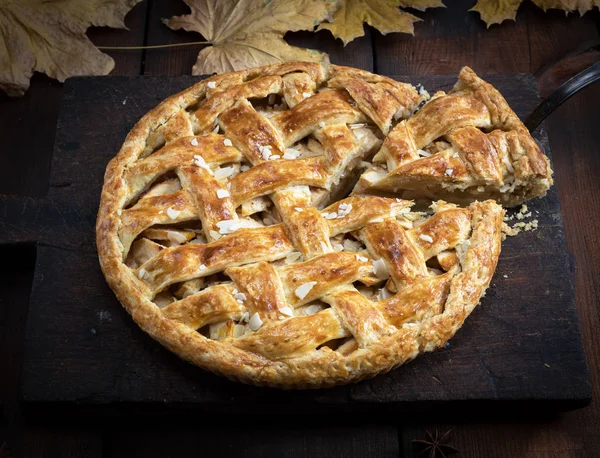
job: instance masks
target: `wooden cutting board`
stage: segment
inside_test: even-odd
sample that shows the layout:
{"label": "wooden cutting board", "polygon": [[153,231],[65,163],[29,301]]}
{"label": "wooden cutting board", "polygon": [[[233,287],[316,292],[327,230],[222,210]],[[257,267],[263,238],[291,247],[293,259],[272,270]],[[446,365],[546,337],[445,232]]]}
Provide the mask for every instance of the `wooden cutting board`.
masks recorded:
{"label": "wooden cutting board", "polygon": [[[45,199],[0,196],[0,243],[36,243],[37,258],[29,308],[21,386],[22,400],[29,405],[111,406],[137,403],[141,405],[196,406],[221,412],[292,411],[349,411],[375,409],[408,409],[415,411],[449,408],[509,408],[526,403],[549,409],[572,409],[586,404],[592,396],[582,345],[572,283],[573,263],[566,250],[561,213],[555,187],[546,197],[527,204],[540,228],[505,240],[498,268],[487,295],[445,349],[424,356],[385,375],[353,385],[326,390],[290,392],[244,386],[213,375],[180,360],[141,331],[117,301],[103,278],[96,255],[94,225],[105,168],[136,121],[166,97],[195,83],[199,77],[114,77],[70,78],[65,85],[60,116],[57,127],[50,188]],[[538,104],[537,84],[533,75],[516,74],[487,76],[522,118]],[[450,88],[456,77],[430,76],[419,78],[393,78],[422,84],[431,92]],[[542,132],[541,143],[549,153],[547,136]]]}

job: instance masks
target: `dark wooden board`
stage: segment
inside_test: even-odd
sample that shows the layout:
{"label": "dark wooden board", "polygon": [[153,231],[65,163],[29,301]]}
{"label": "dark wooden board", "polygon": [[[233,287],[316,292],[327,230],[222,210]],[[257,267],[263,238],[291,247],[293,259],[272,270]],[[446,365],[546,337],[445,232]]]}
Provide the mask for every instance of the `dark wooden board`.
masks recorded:
{"label": "dark wooden board", "polygon": [[[315,411],[368,409],[373,407],[419,410],[450,406],[488,403],[494,407],[527,400],[551,408],[567,409],[583,405],[590,400],[591,389],[583,353],[571,279],[573,266],[566,249],[556,188],[552,189],[547,197],[530,203],[541,228],[506,240],[496,275],[486,297],[446,348],[423,357],[388,374],[362,383],[328,390],[291,392],[255,388],[227,381],[181,361],[142,332],[121,307],[102,277],[95,252],[94,225],[105,165],[118,150],[124,138],[138,118],[169,95],[191,85],[197,77],[125,77],[75,78],[66,82],[56,136],[50,191],[42,199],[0,198],[0,241],[7,243],[24,242],[37,243],[37,259],[29,311],[21,385],[21,400],[32,404],[57,402],[89,406],[137,403],[176,406],[194,405],[226,411]],[[526,115],[538,102],[537,86],[532,75],[496,75],[487,78],[500,89],[520,116]],[[456,77],[431,76],[407,79],[424,84],[430,91],[451,86]],[[549,151],[546,134],[541,132],[542,145]]]}

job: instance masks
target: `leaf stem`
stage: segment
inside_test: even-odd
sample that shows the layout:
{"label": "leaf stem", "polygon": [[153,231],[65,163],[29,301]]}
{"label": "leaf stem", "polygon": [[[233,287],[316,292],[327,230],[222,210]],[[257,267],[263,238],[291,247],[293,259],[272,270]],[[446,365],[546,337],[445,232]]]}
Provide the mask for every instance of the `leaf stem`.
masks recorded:
{"label": "leaf stem", "polygon": [[140,50],[151,49],[168,48],[175,47],[196,45],[211,44],[211,42],[207,41],[197,41],[199,42],[194,42],[171,44],[160,45],[144,46],[127,46],[123,47],[115,46],[116,47],[110,46],[97,46],[98,49],[103,50]]}

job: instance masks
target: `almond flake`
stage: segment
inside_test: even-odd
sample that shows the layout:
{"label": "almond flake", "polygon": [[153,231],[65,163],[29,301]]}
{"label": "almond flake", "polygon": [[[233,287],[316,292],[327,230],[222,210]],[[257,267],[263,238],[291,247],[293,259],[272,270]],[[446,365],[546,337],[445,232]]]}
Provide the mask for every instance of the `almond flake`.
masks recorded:
{"label": "almond flake", "polygon": [[219,233],[222,234],[229,234],[234,232],[241,227],[239,221],[235,220],[224,220],[222,221],[221,221],[216,224],[219,229]]}
{"label": "almond flake", "polygon": [[173,209],[174,208],[170,207],[167,210],[167,214],[170,219],[175,219],[180,215],[181,211]]}
{"label": "almond flake", "polygon": [[280,313],[284,315],[289,317],[293,317],[294,315],[293,309],[291,307],[287,306],[280,308],[279,311]]}
{"label": "almond flake", "polygon": [[249,321],[248,325],[249,327],[252,331],[256,331],[263,325],[263,321],[262,321],[258,312],[257,312],[252,315],[252,316]]}
{"label": "almond flake", "polygon": [[418,237],[422,240],[431,243],[433,243],[433,240],[431,236],[423,234],[422,234]]}
{"label": "almond flake", "polygon": [[218,232],[214,230],[210,230],[209,233],[212,239],[217,240],[221,238],[221,236]]}
{"label": "almond flake", "polygon": [[319,122],[319,127],[322,128],[326,127],[326,123],[324,121],[320,121],[322,122]]}
{"label": "almond flake", "polygon": [[195,138],[193,138],[190,143],[191,143],[192,146],[198,146],[198,140]]}
{"label": "almond flake", "polygon": [[202,157],[198,155],[194,155],[193,160],[194,165],[205,169],[211,173],[212,175],[212,172],[209,166]]}
{"label": "almond flake", "polygon": [[307,92],[303,92],[302,95],[304,99],[311,97],[312,94]]}
{"label": "almond flake", "polygon": [[317,283],[316,281],[311,281],[313,282],[308,282],[301,285],[295,290],[295,294],[299,299],[303,300]]}
{"label": "almond flake", "polygon": [[276,160],[281,158],[281,156],[279,155],[273,155],[271,156],[270,156],[269,160]]}
{"label": "almond flake", "polygon": [[146,270],[144,268],[140,268],[138,272],[138,277],[141,279],[143,279],[146,274]]}
{"label": "almond flake", "polygon": [[249,312],[244,312],[240,317],[239,321],[242,322],[247,322],[249,319]]}
{"label": "almond flake", "polygon": [[224,146],[230,147],[233,146],[231,140],[227,138],[226,137],[223,141]]}
{"label": "almond flake", "polygon": [[303,212],[303,209],[299,207],[295,207],[295,211],[298,212]]}
{"label": "almond flake", "polygon": [[452,176],[453,172],[453,169],[451,168],[445,170],[445,175],[450,176]]}
{"label": "almond flake", "polygon": [[207,83],[207,86],[212,89],[216,88],[216,82],[212,81]]}
{"label": "almond flake", "polygon": [[389,278],[390,275],[386,265],[383,259],[380,258],[373,262],[373,273],[380,279],[385,279]]}
{"label": "almond flake", "polygon": [[214,175],[216,179],[221,179],[229,177],[232,175],[235,169],[234,167],[224,167],[216,170],[215,169]]}
{"label": "almond flake", "polygon": [[338,243],[334,244],[333,243],[333,248],[335,252],[340,252],[344,250],[344,246],[342,244]]}
{"label": "almond flake", "polygon": [[326,243],[322,241],[320,243],[321,249],[325,252],[327,252],[329,249]]}
{"label": "almond flake", "polygon": [[213,130],[212,133],[216,134],[218,133],[220,129],[219,125],[216,125]]}
{"label": "almond flake", "polygon": [[287,148],[284,153],[283,156],[284,159],[297,159],[301,154],[301,152],[295,149],[291,148]]}
{"label": "almond flake", "polygon": [[459,156],[458,152],[454,152],[452,156],[454,158],[459,158]]}
{"label": "almond flake", "polygon": [[344,217],[348,215],[352,209],[352,204],[342,203],[338,206],[338,218],[340,218]]}
{"label": "almond flake", "polygon": [[234,298],[239,302],[242,302],[246,300],[247,298],[245,294],[243,293],[239,293],[239,292],[234,294]]}
{"label": "almond flake", "polygon": [[420,149],[417,152],[419,156],[424,157],[428,157],[432,156],[432,154],[424,150]]}
{"label": "almond flake", "polygon": [[227,190],[219,189],[217,191],[217,197],[220,199],[227,198],[225,197],[230,197],[230,194]]}
{"label": "almond flake", "polygon": [[369,259],[366,257],[362,256],[358,254],[355,255],[357,260],[361,262],[368,262]]}
{"label": "almond flake", "polygon": [[243,172],[244,172],[250,169],[250,167],[246,165],[242,165],[240,168],[240,171]]}
{"label": "almond flake", "polygon": [[337,214],[336,212],[331,212],[333,213],[322,213],[322,215],[324,218],[329,220],[336,219],[338,215]]}
{"label": "almond flake", "polygon": [[260,153],[264,160],[269,160],[269,159],[272,154],[271,149],[272,147],[269,145],[265,146],[259,146],[259,149]]}
{"label": "almond flake", "polygon": [[206,265],[202,264],[198,266],[198,270],[201,271],[203,271],[207,269]]}
{"label": "almond flake", "polygon": [[353,124],[349,124],[350,129],[357,129],[366,127],[368,125],[365,123],[355,123]]}
{"label": "almond flake", "polygon": [[368,222],[371,223],[379,223],[384,221],[382,217],[378,217],[373,219],[372,219]]}

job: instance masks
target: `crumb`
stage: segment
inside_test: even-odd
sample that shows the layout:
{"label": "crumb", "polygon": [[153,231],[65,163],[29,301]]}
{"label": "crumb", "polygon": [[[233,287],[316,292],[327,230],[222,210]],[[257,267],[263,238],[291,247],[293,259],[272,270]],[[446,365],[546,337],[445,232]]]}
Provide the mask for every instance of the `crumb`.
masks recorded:
{"label": "crumb", "polygon": [[[527,205],[523,204],[517,213],[510,215],[505,215],[503,219],[504,222],[502,228],[502,241],[508,236],[514,236],[523,231],[532,231],[538,229],[538,220],[536,219],[529,221],[523,221],[533,216],[533,212],[529,211]],[[510,221],[513,221],[515,218],[520,221],[511,226],[506,223]]]}

